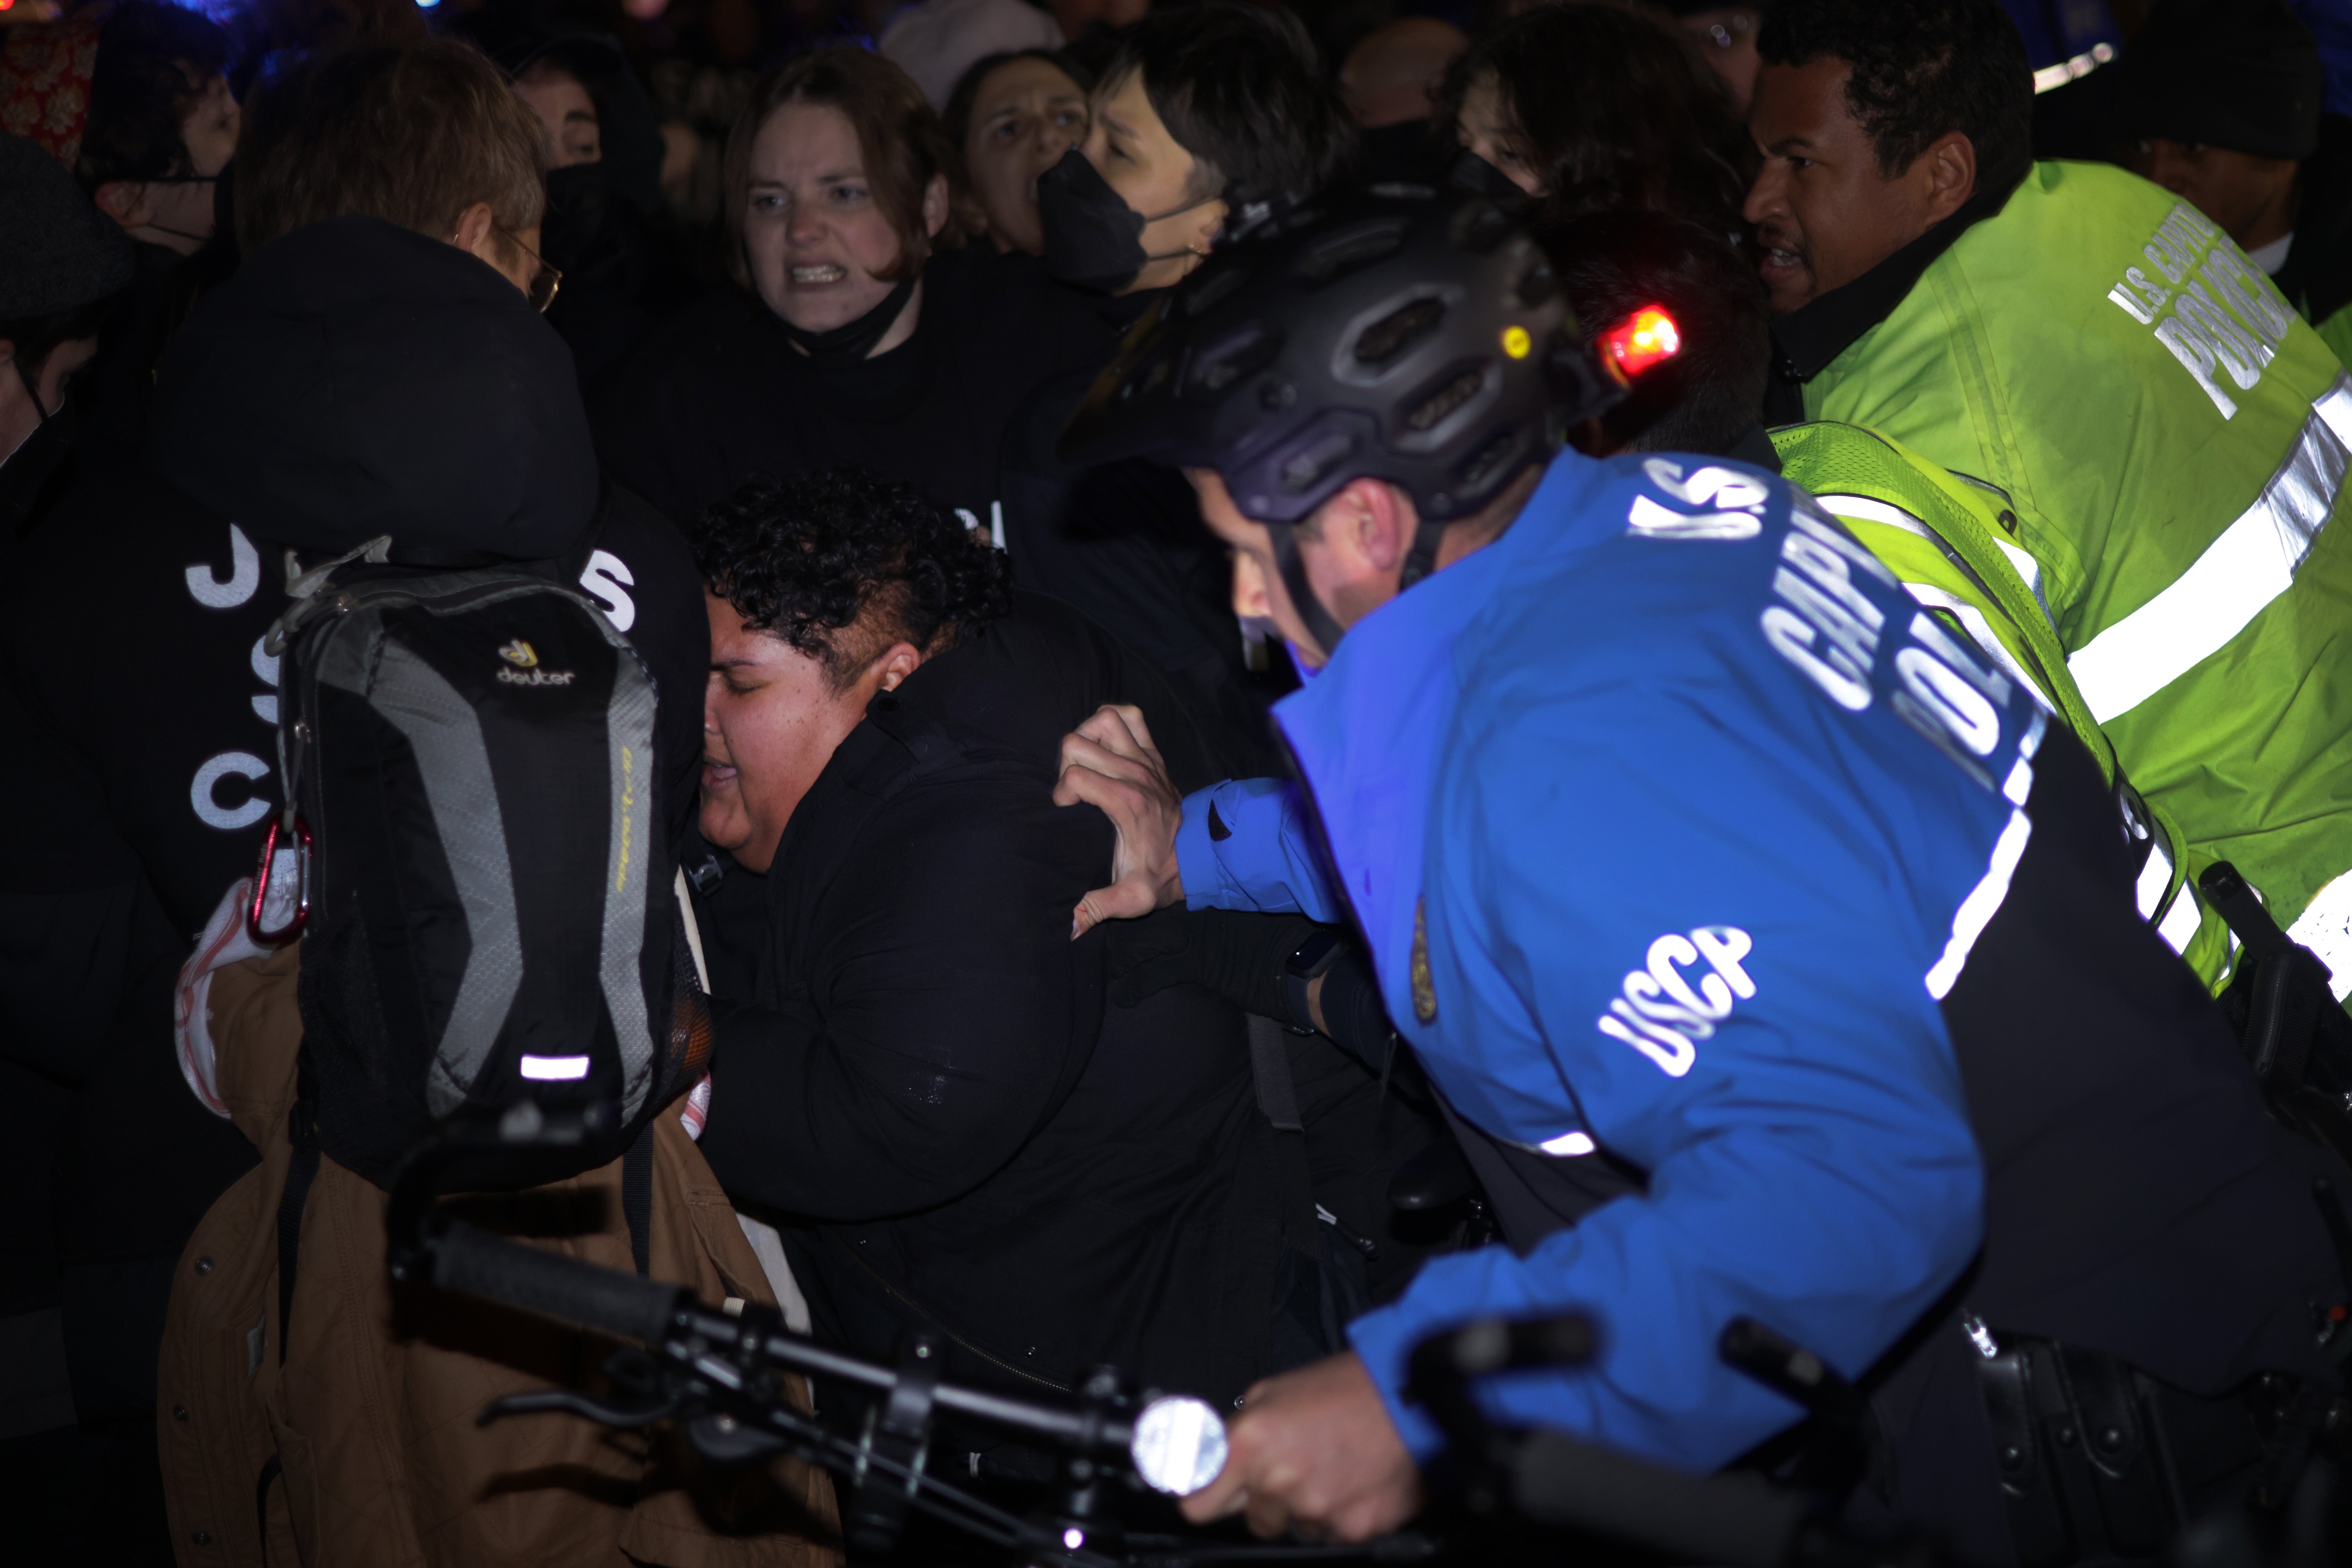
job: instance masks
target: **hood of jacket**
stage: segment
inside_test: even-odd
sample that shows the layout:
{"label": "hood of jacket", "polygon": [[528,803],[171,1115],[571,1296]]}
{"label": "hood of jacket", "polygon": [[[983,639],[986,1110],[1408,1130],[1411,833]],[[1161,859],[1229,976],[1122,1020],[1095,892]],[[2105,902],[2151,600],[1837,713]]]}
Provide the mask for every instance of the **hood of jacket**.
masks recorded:
{"label": "hood of jacket", "polygon": [[230,281],[210,293],[174,338],[161,364],[145,455],[164,478],[258,538],[306,552],[340,553],[384,534],[393,537],[392,560],[453,565],[485,557],[527,561],[561,556],[579,541],[597,505],[598,472],[570,350],[510,283],[469,253],[376,218],[350,215],[309,225],[256,250]]}

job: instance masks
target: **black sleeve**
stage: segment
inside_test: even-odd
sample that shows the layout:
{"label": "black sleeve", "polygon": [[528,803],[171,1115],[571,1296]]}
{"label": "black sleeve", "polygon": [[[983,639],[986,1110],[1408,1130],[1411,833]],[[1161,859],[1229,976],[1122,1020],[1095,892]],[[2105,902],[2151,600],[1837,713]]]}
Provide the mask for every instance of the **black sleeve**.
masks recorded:
{"label": "black sleeve", "polygon": [[1058,1106],[1085,1067],[1100,1019],[1099,944],[1070,941],[1071,906],[1108,866],[1109,833],[1098,811],[1055,808],[1032,771],[1008,768],[994,778],[908,786],[866,823],[846,870],[812,906],[780,918],[778,1009],[719,1005],[712,1109],[701,1148],[730,1193],[817,1221],[857,1222],[934,1207],[973,1188],[1003,1165]]}

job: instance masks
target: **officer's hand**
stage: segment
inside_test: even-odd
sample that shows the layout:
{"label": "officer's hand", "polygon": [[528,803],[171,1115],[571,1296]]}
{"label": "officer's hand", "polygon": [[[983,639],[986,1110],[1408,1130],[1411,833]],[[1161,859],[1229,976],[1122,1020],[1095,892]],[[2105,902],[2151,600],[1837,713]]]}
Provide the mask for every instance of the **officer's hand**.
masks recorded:
{"label": "officer's hand", "polygon": [[1061,772],[1052,798],[1057,805],[1093,803],[1109,818],[1117,833],[1111,885],[1089,892],[1074,909],[1073,939],[1103,919],[1141,917],[1175,902],[1183,895],[1174,841],[1182,817],[1182,802],[1151,739],[1140,709],[1128,705],[1106,705],[1062,742]]}
{"label": "officer's hand", "polygon": [[1359,1358],[1350,1352],[1256,1384],[1247,1392],[1244,1409],[1229,1427],[1230,1452],[1221,1473],[1209,1486],[1181,1500],[1182,1512],[1195,1524],[1244,1512],[1251,1531],[1264,1539],[1294,1528],[1307,1538],[1358,1542],[1394,1530],[1418,1512],[1424,1501],[1419,1472],[1391,1421],[1381,1396]]}

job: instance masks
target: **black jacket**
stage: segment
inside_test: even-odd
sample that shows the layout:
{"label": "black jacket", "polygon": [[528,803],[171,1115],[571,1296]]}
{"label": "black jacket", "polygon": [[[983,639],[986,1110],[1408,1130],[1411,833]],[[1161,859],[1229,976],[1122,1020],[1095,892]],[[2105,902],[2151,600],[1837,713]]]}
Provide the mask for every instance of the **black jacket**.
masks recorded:
{"label": "black jacket", "polygon": [[[1040,386],[1021,403],[1005,429],[1001,483],[1005,543],[1018,584],[1067,601],[1179,681],[1202,714],[1212,716],[1244,759],[1244,778],[1283,772],[1265,715],[1265,706],[1288,688],[1287,671],[1253,673],[1245,664],[1241,629],[1232,608],[1231,569],[1225,550],[1202,520],[1192,488],[1180,472],[1162,464],[1133,458],[1083,470],[1063,461],[1057,447],[1063,427],[1110,356],[1106,352]],[[1156,291],[1097,303],[1107,323],[1126,329],[1159,298]]]}
{"label": "black jacket", "polygon": [[[681,810],[690,809],[709,643],[698,579],[682,539],[648,507],[612,495],[589,555],[599,487],[568,352],[515,289],[472,256],[371,218],[313,225],[264,248],[200,305],[165,354],[149,431],[151,462],[81,487],[26,541],[0,602],[0,715],[10,741],[0,800],[24,828],[0,862],[0,1054],[79,1103],[57,1155],[55,1230],[67,1270],[154,1267],[95,1293],[95,1310],[123,1315],[68,1333],[96,1353],[90,1375],[130,1367],[137,1383],[119,1403],[152,1420],[153,1355],[172,1263],[198,1218],[253,1157],[242,1135],[204,1110],[181,1079],[170,1034],[173,977],[229,884],[253,870],[277,789],[277,667],[260,640],[284,606],[285,549],[311,562],[383,532],[431,555],[556,554],[647,655],[663,701],[661,753]],[[20,1281],[58,1261],[37,1256],[37,1235],[0,1232],[0,1274]],[[0,1137],[15,1139],[21,1100],[0,1105]],[[29,1234],[50,1217],[12,1216]]]}
{"label": "black jacket", "polygon": [[1071,906],[1108,875],[1112,834],[1099,811],[1050,803],[1060,737],[1104,700],[1139,701],[1181,785],[1221,776],[1161,677],[1066,605],[1024,593],[1014,611],[877,699],[793,814],[767,879],[768,955],[759,1007],[722,1008],[705,1154],[733,1197],[776,1212],[821,1335],[870,1355],[893,1356],[903,1330],[928,1326],[948,1335],[953,1375],[1032,1392],[1071,1386],[1103,1360],[1153,1384],[1228,1400],[1265,1371],[1279,1224],[1242,1014],[1188,984],[1129,1008],[1105,1007],[1100,932],[1070,940]]}
{"label": "black jacket", "polygon": [[596,431],[609,472],[684,525],[755,473],[779,477],[816,467],[847,463],[914,486],[931,503],[963,512],[969,524],[992,528],[999,501],[998,451],[1008,413],[1031,388],[1072,364],[1098,361],[1108,353],[1109,333],[1083,298],[1047,281],[1030,258],[944,253],[925,264],[917,329],[906,343],[878,357],[843,366],[821,365],[797,350],[764,305],[736,289],[724,290],[657,331],[603,389]]}

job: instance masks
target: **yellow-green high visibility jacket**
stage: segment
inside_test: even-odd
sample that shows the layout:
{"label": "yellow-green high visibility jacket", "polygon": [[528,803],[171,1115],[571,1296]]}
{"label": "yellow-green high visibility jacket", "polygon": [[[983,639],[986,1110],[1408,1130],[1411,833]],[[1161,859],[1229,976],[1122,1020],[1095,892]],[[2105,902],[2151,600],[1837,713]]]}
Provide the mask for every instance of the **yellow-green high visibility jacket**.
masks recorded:
{"label": "yellow-green high visibility jacket", "polygon": [[2141,911],[2209,984],[2218,988],[2229,973],[2231,948],[2226,925],[2183,885],[2190,862],[2174,848],[2185,841],[2179,825],[2131,786],[2131,768],[2091,715],[2067,670],[2066,653],[2038,592],[2039,565],[2011,537],[2018,519],[2005,495],[1990,486],[1952,474],[1888,437],[1843,423],[1819,422],[1774,429],[1769,434],[1786,477],[1810,491],[1904,581],[1911,595],[1974,643],[2003,674],[2032,694],[2087,747],[2117,792],[2126,821],[2147,846],[2137,892]]}
{"label": "yellow-green high visibility jacket", "polygon": [[2352,376],[2218,227],[2158,187],[2105,165],[2041,162],[1990,215],[1944,228],[1860,279],[1775,324],[1787,373],[1801,379],[1804,416],[1865,426],[2000,490],[2084,710],[2111,740],[2138,793],[2182,831],[2188,873],[2226,858],[2256,885],[2274,916],[2331,967],[2339,997],[2352,987],[2352,524],[2342,521],[2352,449]]}

